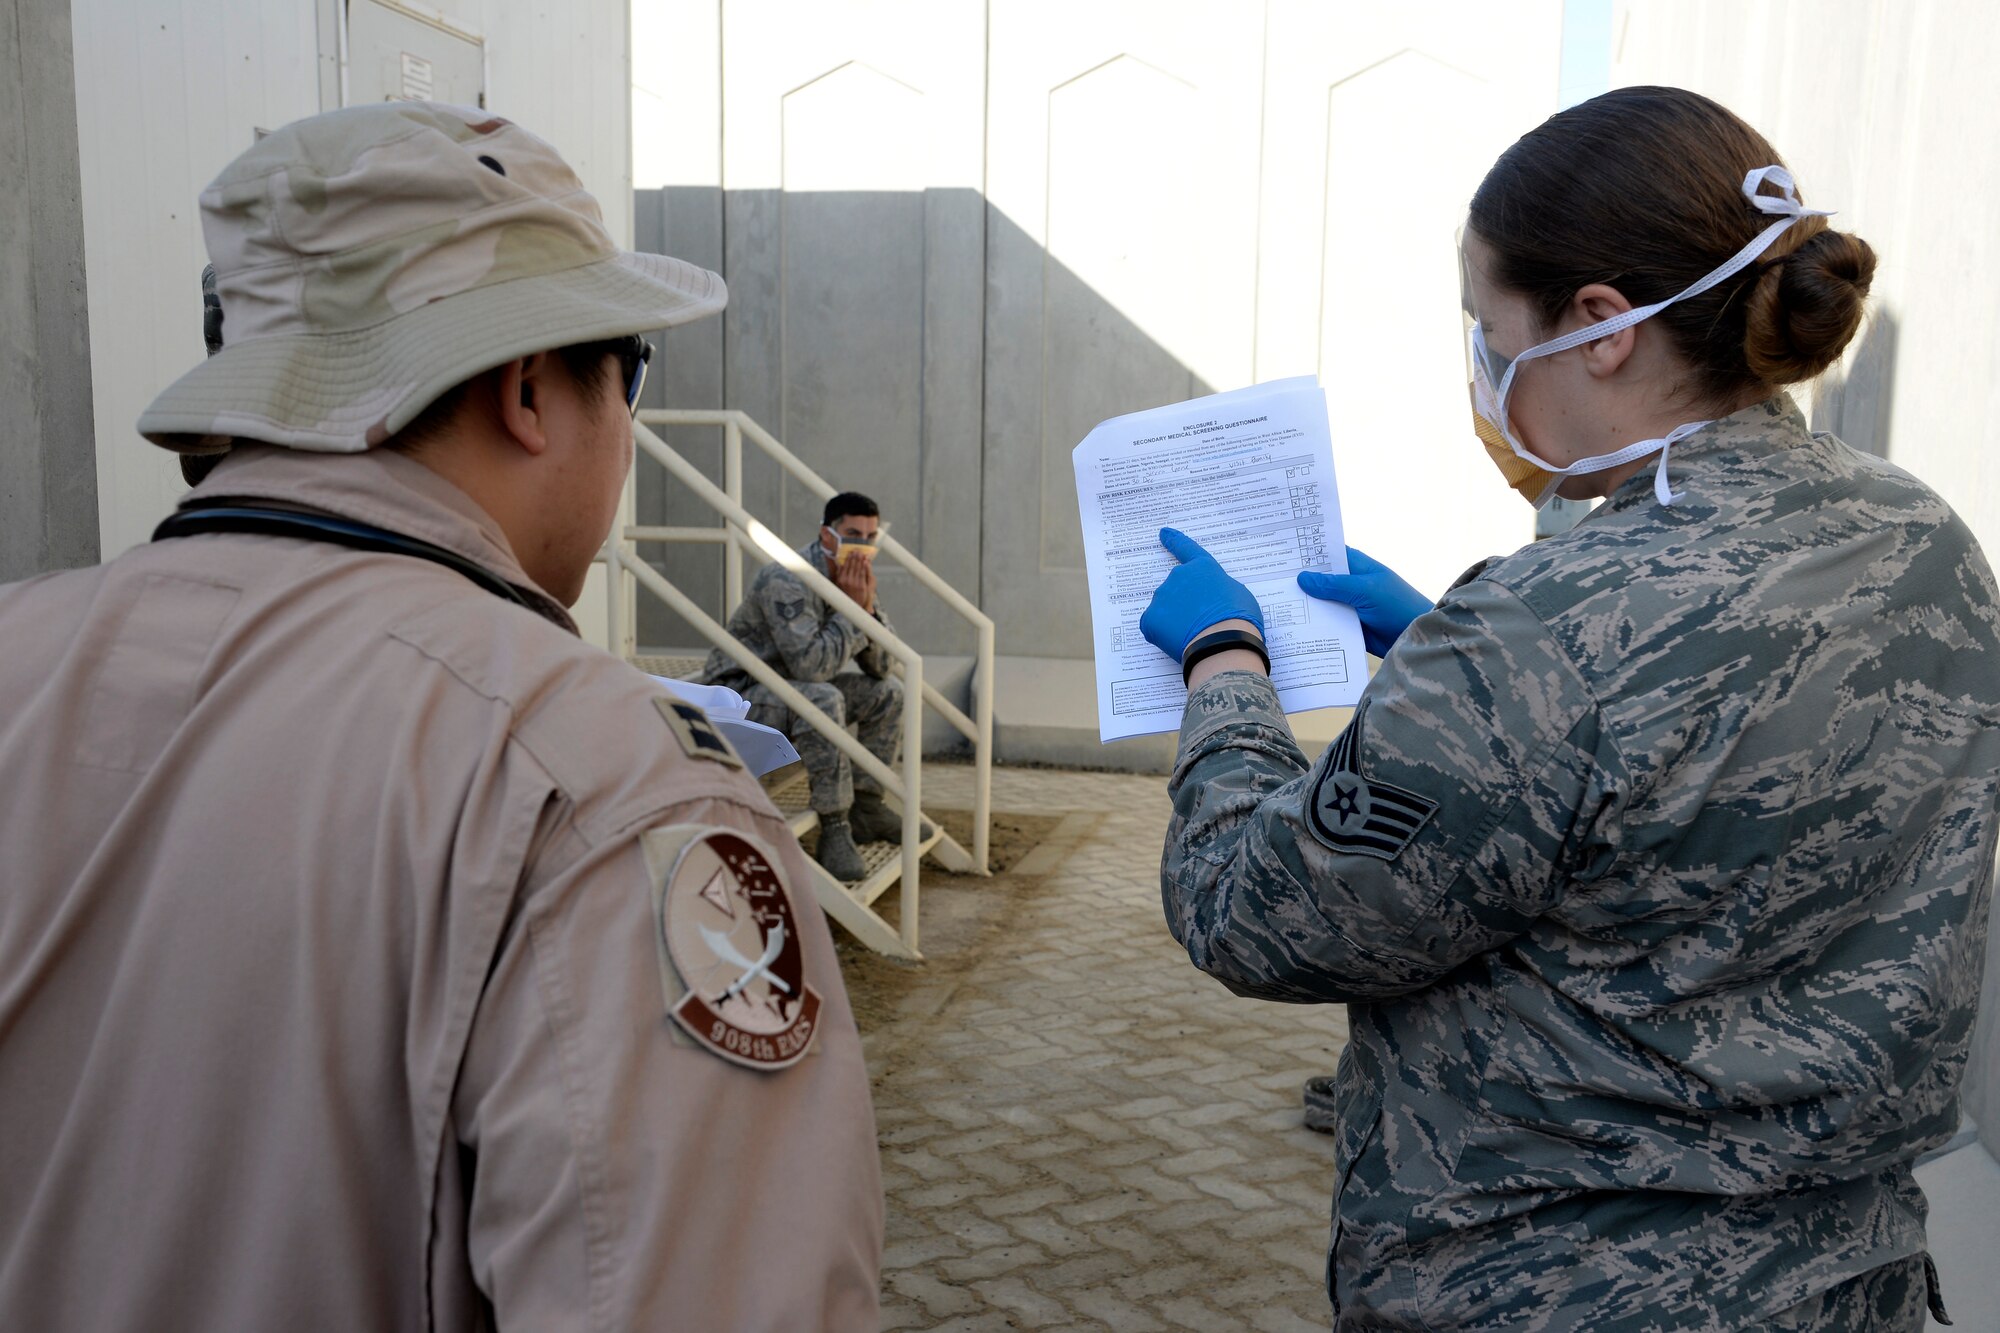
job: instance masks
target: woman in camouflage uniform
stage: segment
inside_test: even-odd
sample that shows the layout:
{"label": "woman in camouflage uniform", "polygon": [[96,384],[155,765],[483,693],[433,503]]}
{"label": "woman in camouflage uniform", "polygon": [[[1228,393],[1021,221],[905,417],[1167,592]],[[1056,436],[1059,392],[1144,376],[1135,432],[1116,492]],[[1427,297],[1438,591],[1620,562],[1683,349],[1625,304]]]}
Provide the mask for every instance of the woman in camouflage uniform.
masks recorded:
{"label": "woman in camouflage uniform", "polygon": [[2000,622],[1992,573],[1967,528],[1934,492],[1897,467],[1809,429],[1783,388],[1832,364],[1861,323],[1874,253],[1799,203],[1771,145],[1723,107],[1680,89],[1622,89],[1556,115],[1503,154],[1473,197],[1463,249],[1479,436],[1514,490],[1604,501],[1573,531],[1476,566],[1434,605],[1357,552],[1349,576],[1301,575],[1308,592],[1355,604],[1382,663],[1344,735],[1314,764],[1297,748],[1265,672],[1256,600],[1186,539],[1143,627],[1191,676],[1162,875],[1167,920],[1195,964],[1240,993],[1299,1003],[1347,1002],[1353,1036],[1335,1079],[1338,1185],[1328,1281],[1339,1329],[1920,1329],[1935,1293],[1913,1160],[1953,1134],[1979,978],[2000,783]]}

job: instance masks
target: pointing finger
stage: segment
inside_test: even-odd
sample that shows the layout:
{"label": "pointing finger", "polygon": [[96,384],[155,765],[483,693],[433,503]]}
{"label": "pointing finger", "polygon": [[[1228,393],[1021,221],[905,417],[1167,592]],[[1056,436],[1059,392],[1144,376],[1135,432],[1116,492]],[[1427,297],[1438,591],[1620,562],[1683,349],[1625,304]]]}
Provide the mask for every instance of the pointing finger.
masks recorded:
{"label": "pointing finger", "polygon": [[1209,555],[1198,542],[1175,529],[1163,528],[1160,534],[1161,543],[1179,562],[1184,564]]}

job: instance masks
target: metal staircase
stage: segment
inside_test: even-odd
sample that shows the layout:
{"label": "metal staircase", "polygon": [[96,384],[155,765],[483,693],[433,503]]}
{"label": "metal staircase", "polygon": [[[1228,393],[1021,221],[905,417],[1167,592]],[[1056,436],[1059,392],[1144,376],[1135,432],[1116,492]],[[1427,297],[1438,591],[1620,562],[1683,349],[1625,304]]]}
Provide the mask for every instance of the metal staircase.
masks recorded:
{"label": "metal staircase", "polygon": [[[837,492],[760,426],[740,411],[641,411],[633,431],[638,455],[662,465],[685,492],[704,500],[723,522],[717,527],[624,526],[599,554],[607,566],[607,624],[613,644],[626,644],[627,599],[639,588],[662,601],[876,780],[903,809],[903,844],[869,843],[859,848],[868,873],[857,884],[843,884],[809,859],[816,897],[826,914],[869,948],[894,956],[919,960],[919,865],[928,853],[950,870],[987,875],[991,785],[994,633],[992,620],[885,532],[879,548],[974,626],[977,644],[970,717],[925,680],[922,657],[837,588],[742,506],[742,450],[746,438],[822,500]],[[728,633],[727,628],[635,553],[639,543],[712,543],[724,546],[725,621],[742,599],[745,549],[783,564],[895,659],[904,683],[901,771],[895,772]],[[972,743],[975,763],[971,846],[968,850],[922,810],[922,711],[929,706]],[[654,433],[653,425],[715,425],[724,431],[724,479],[720,487]],[[808,807],[805,775],[800,771],[770,793],[798,836],[816,827],[819,818]],[[700,668],[700,659],[632,655],[635,664],[655,675],[684,679]],[[890,888],[898,888],[898,922],[892,926],[873,907]]]}

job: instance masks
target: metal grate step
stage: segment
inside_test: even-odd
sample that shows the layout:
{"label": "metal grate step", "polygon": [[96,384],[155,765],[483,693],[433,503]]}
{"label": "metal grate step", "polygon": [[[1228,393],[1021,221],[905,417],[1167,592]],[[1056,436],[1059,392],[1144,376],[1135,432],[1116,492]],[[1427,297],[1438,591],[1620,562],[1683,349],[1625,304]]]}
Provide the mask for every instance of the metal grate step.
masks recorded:
{"label": "metal grate step", "polygon": [[691,679],[701,671],[706,658],[699,656],[648,654],[635,654],[631,660],[640,670],[652,675],[679,680]]}
{"label": "metal grate step", "polygon": [[[885,840],[856,844],[867,873],[861,881],[843,888],[865,904],[871,903],[900,877],[901,847]],[[795,771],[766,790],[781,813],[785,815],[795,837],[802,837],[818,825],[818,815],[809,807],[810,793],[809,781],[802,771]],[[919,846],[927,853],[940,840],[933,820],[933,833]]]}

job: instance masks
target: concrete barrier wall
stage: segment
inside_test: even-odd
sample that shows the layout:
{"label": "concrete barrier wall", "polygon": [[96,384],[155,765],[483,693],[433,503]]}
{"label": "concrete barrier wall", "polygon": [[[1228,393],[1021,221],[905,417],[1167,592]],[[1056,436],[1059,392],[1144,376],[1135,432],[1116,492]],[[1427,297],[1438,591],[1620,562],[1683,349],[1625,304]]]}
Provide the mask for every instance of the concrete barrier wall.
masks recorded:
{"label": "concrete barrier wall", "polygon": [[[837,486],[875,493],[900,538],[995,617],[1002,655],[1071,661],[1089,656],[1089,625],[1069,451],[1095,422],[1127,411],[1285,375],[1318,373],[1328,389],[1349,539],[1436,592],[1473,560],[1529,540],[1533,515],[1501,485],[1470,435],[1452,241],[1471,191],[1495,154],[1555,107],[1561,3],[1338,6],[1311,0],[979,4],[970,0],[636,0],[632,16],[638,241],[722,268],[733,296],[723,323],[667,334],[660,404],[747,409]],[[925,652],[968,652],[960,621],[892,572],[883,591],[897,621]],[[764,470],[748,469],[750,501],[802,543],[818,522],[817,506]],[[684,547],[656,554],[664,572],[720,609],[720,562],[713,552]],[[707,521],[642,471],[637,503],[642,522]],[[642,606],[640,637],[663,646],[694,642],[691,631]],[[680,432],[680,443],[719,475],[719,432]]]}

